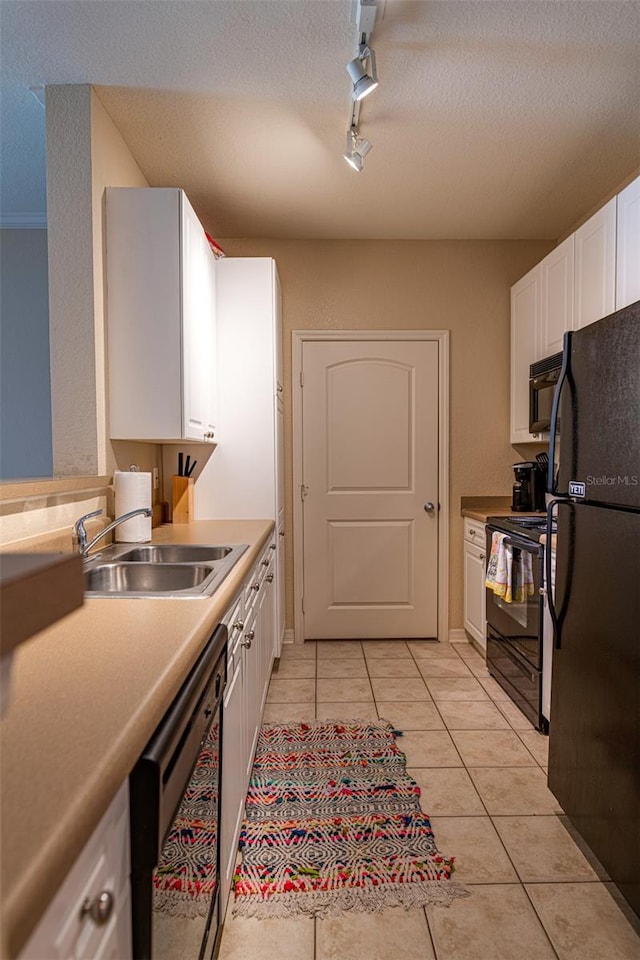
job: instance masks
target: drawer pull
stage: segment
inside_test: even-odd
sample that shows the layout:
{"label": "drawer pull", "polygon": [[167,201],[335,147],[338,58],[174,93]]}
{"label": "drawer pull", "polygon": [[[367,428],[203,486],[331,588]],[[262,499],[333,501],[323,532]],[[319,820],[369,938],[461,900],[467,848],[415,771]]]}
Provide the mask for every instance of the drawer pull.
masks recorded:
{"label": "drawer pull", "polygon": [[238,620],[234,622],[232,629],[237,630],[242,630],[244,627],[244,621],[240,619],[238,619]]}
{"label": "drawer pull", "polygon": [[274,577],[274,573],[270,573],[265,576],[266,581],[270,583],[273,582]]}
{"label": "drawer pull", "polygon": [[109,890],[104,890],[93,899],[85,898],[81,908],[80,915],[81,919],[88,915],[97,926],[103,926],[108,922],[113,912],[114,904],[115,903],[113,894]]}
{"label": "drawer pull", "polygon": [[475,537],[476,535],[476,531],[475,529],[471,529],[469,530],[470,536]]}
{"label": "drawer pull", "polygon": [[273,551],[277,550],[276,549],[276,543],[272,543],[270,546],[270,549]]}
{"label": "drawer pull", "polygon": [[266,558],[261,561],[261,565],[264,566],[268,566],[270,562],[269,558]]}
{"label": "drawer pull", "polygon": [[252,584],[251,589],[257,592],[260,588],[260,583],[258,582],[254,582],[256,583]]}

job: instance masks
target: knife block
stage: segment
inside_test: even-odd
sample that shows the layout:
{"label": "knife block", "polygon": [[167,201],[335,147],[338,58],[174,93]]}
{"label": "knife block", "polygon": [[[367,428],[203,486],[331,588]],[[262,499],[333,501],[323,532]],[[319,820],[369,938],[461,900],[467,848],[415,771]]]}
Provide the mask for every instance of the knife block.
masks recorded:
{"label": "knife block", "polygon": [[193,521],[194,517],[194,479],[187,477],[176,475],[172,475],[172,523],[188,523]]}

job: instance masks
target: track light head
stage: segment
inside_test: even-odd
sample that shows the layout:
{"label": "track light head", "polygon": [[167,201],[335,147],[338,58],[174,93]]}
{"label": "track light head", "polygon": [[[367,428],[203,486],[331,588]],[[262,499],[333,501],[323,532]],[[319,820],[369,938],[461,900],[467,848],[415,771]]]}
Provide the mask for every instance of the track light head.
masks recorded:
{"label": "track light head", "polygon": [[[346,68],[352,80],[354,87],[352,95],[354,101],[360,101],[375,89],[379,83],[377,75],[375,53],[369,46],[361,43],[357,57],[350,61]],[[369,73],[363,64],[366,59],[369,63]]]}
{"label": "track light head", "polygon": [[362,172],[365,158],[372,148],[372,144],[367,140],[359,136],[357,127],[351,126],[347,132],[346,150],[344,156],[344,158],[351,167],[358,172]]}

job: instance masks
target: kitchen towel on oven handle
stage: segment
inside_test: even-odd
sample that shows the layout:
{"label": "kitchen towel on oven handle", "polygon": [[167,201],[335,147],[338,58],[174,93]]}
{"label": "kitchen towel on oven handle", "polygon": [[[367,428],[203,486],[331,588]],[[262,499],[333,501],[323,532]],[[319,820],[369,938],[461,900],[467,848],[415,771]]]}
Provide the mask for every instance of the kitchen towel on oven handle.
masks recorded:
{"label": "kitchen towel on oven handle", "polygon": [[531,555],[526,551],[520,550],[520,563],[513,564],[513,550],[507,535],[494,530],[492,537],[490,555],[488,563],[485,584],[497,596],[507,603],[521,603],[526,602],[526,598],[534,594],[534,581]]}
{"label": "kitchen towel on oven handle", "polygon": [[495,531],[492,534],[490,554],[487,569],[485,584],[493,593],[507,602],[511,602],[512,578],[512,568],[513,554],[507,543],[507,534]]}

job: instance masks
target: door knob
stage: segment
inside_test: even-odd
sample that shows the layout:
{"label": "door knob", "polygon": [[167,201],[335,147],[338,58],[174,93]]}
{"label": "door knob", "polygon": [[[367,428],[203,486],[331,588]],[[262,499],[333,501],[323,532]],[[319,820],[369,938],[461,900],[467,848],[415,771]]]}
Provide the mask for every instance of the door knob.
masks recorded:
{"label": "door knob", "polygon": [[435,506],[433,502],[428,501],[424,504],[424,508],[425,512],[429,513],[434,512],[435,508]]}

